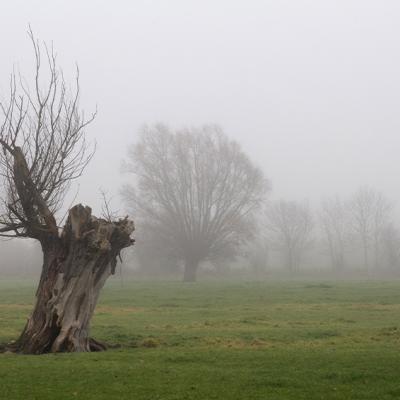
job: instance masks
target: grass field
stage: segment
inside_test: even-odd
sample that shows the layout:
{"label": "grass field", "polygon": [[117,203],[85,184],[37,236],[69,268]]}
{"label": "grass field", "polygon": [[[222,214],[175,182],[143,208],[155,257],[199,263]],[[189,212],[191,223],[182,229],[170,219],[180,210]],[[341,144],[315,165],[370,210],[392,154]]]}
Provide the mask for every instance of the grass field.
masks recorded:
{"label": "grass field", "polygon": [[[92,336],[116,346],[105,353],[30,356],[0,354],[0,400],[87,399],[146,399],[150,400],[211,399],[354,399],[367,400],[400,399],[400,281],[347,283],[327,282],[244,282],[240,283],[206,282],[191,284],[168,282],[125,282],[123,288],[116,278],[105,288],[92,325]],[[31,308],[34,291],[33,282],[8,280],[0,283],[0,343],[17,337]]]}

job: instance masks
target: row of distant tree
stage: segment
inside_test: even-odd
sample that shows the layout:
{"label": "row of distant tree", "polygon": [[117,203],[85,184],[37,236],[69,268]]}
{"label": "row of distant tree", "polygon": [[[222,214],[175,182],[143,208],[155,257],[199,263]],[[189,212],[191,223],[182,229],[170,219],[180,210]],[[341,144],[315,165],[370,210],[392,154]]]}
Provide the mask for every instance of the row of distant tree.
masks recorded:
{"label": "row of distant tree", "polygon": [[264,255],[254,259],[250,252],[253,268],[262,269],[271,266],[271,259],[279,259],[281,265],[289,272],[297,272],[301,267],[308,268],[310,263],[315,266],[326,258],[332,271],[339,272],[357,268],[366,272],[397,269],[400,263],[400,234],[394,222],[395,218],[392,204],[380,193],[372,188],[362,187],[347,200],[336,197],[324,200],[318,210],[312,210],[308,202],[300,202],[280,200],[266,206],[263,220],[260,228],[259,237],[251,248],[254,253]]}
{"label": "row of distant tree", "polygon": [[[262,171],[254,165],[237,143],[231,140],[216,126],[172,131],[162,124],[144,129],[138,142],[130,147],[124,166],[128,183],[122,188],[121,193],[126,206],[136,223],[136,244],[125,257],[126,264],[133,265],[146,274],[175,274],[183,272],[185,281],[194,281],[200,265],[223,274],[234,268],[245,269],[259,274],[278,270],[293,273],[309,269],[322,269],[341,272],[357,269],[366,272],[400,269],[400,233],[395,223],[394,207],[385,196],[372,188],[362,187],[346,200],[336,197],[326,199],[314,210],[307,201],[270,200],[270,186]],[[2,273],[9,271],[29,272],[40,266],[40,251],[30,243],[22,252],[19,244],[11,242],[1,244],[2,261]],[[110,213],[105,201],[105,214]]]}
{"label": "row of distant tree", "polygon": [[281,266],[291,273],[298,271],[309,262],[311,253],[327,253],[331,269],[338,272],[359,265],[366,271],[379,268],[396,267],[399,263],[400,234],[394,224],[393,207],[381,193],[366,187],[359,189],[349,200],[343,200],[338,197],[324,200],[319,210],[312,210],[308,203],[282,200],[273,202],[269,200],[269,183],[260,169],[254,165],[237,143],[231,140],[217,126],[206,126],[201,128],[172,131],[163,125],[144,128],[139,141],[130,148],[125,168],[131,182],[121,190],[126,205],[135,218],[137,227],[137,243],[133,253],[141,270],[152,272],[174,272],[182,267],[184,271],[184,281],[194,281],[200,265],[210,265],[220,270],[235,262],[249,265],[261,271],[271,267]]}

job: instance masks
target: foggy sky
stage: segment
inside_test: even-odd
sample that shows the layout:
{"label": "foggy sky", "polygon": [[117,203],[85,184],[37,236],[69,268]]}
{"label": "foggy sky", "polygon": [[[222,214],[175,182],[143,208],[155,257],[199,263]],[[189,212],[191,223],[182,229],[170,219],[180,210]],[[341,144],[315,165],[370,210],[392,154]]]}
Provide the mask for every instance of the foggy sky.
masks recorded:
{"label": "foggy sky", "polygon": [[126,177],[120,175],[120,166],[128,144],[134,142],[141,125],[163,122],[173,127],[218,123],[226,133],[241,143],[272,182],[273,196],[318,201],[323,196],[341,194],[346,196],[364,183],[386,193],[395,202],[400,194],[400,46],[400,2],[385,0],[278,1],[186,0],[85,1],[27,0],[1,0],[0,41],[1,45],[0,88],[4,94],[13,65],[17,65],[26,76],[32,71],[33,54],[26,31],[29,23],[39,39],[53,42],[67,76],[71,78],[75,62],[79,64],[81,75],[82,104],[88,113],[98,107],[98,118],[88,129],[89,138],[97,139],[98,151],[80,184],[79,201],[96,207],[100,203],[99,188],[107,190],[119,208],[118,189]]}

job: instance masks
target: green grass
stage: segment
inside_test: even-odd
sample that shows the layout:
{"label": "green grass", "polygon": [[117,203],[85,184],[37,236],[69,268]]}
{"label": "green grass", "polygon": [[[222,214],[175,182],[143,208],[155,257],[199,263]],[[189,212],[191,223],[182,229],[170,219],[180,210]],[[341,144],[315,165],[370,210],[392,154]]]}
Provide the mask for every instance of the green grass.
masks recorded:
{"label": "green grass", "polygon": [[[104,290],[92,324],[92,336],[115,346],[105,353],[29,356],[0,354],[0,399],[8,400],[21,399],[147,399],[151,400],[206,399],[354,399],[367,400],[400,399],[400,282],[360,282],[354,283],[320,282],[244,282],[240,283],[204,282],[193,284],[170,282],[125,282],[122,288],[115,278]],[[17,337],[32,306],[34,287],[32,281],[0,281],[0,343]]]}

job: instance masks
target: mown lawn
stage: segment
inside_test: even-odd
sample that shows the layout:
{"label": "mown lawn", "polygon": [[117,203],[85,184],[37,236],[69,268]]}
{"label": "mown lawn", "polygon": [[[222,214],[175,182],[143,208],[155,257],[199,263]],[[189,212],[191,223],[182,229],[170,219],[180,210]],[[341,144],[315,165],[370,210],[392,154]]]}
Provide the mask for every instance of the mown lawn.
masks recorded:
{"label": "mown lawn", "polygon": [[[368,399],[379,400],[400,398],[400,282],[262,282],[201,282],[193,285],[173,282],[142,282],[126,281],[123,286],[115,279],[105,288],[93,322],[92,336],[111,344],[114,348],[104,353],[27,356],[0,353],[0,399],[147,399],[151,400],[206,399]],[[31,308],[35,286],[29,281],[6,280],[0,283],[0,343],[17,337]]]}

